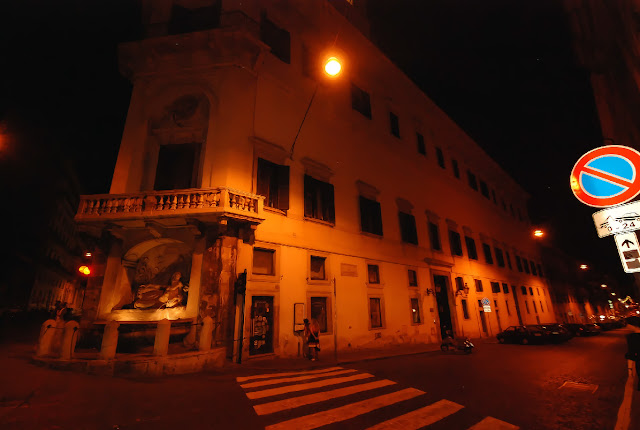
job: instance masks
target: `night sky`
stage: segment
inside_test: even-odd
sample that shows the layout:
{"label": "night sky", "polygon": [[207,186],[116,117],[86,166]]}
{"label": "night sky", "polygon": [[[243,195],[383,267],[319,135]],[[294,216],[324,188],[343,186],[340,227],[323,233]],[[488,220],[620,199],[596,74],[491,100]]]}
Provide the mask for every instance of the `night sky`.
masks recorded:
{"label": "night sky", "polygon": [[[624,276],[612,238],[598,239],[590,216],[595,210],[578,202],[570,191],[568,178],[574,163],[585,152],[603,143],[587,74],[575,64],[565,17],[558,0],[515,1],[511,0],[371,0],[370,11],[375,38],[385,53],[532,195],[530,213],[533,222],[550,231],[547,240],[620,278]],[[0,129],[5,136],[0,153],[0,190],[5,197],[20,202],[26,209],[38,211],[33,196],[46,191],[46,186],[39,186],[50,160],[68,159],[75,165],[83,194],[108,193],[128,106],[131,86],[118,72],[116,44],[140,37],[140,13],[135,1],[119,0],[68,1],[4,0],[0,6]],[[13,220],[24,225],[34,220],[36,215]]]}

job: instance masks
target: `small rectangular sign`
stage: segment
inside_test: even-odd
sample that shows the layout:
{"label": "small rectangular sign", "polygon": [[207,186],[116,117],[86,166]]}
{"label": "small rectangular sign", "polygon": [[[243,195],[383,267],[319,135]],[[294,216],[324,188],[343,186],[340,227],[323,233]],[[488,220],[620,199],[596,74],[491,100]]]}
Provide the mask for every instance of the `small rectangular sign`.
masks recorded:
{"label": "small rectangular sign", "polygon": [[598,236],[601,238],[614,234],[637,230],[640,229],[640,201],[636,201],[627,204],[604,209],[593,214],[593,218]]}
{"label": "small rectangular sign", "polygon": [[342,263],[341,264],[341,276],[345,276],[356,277],[358,276],[357,270],[357,266],[352,264]]}
{"label": "small rectangular sign", "polygon": [[489,305],[483,305],[483,312],[488,313],[486,312],[491,312],[491,306]]}
{"label": "small rectangular sign", "polygon": [[635,233],[633,232],[627,233],[617,234],[614,236],[621,260],[623,268],[627,273],[640,272],[640,247],[638,243],[638,239]]}

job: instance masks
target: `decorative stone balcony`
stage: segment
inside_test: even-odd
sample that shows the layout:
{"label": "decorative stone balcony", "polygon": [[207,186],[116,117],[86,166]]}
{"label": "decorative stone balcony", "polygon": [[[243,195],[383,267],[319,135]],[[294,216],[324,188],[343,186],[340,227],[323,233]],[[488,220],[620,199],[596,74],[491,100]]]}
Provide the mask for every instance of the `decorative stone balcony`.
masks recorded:
{"label": "decorative stone balcony", "polygon": [[82,196],[75,220],[82,223],[107,221],[116,224],[126,225],[128,221],[169,218],[192,218],[204,221],[225,222],[230,219],[246,222],[255,226],[264,220],[263,209],[264,197],[257,195],[224,187],[205,189],[190,189],[120,194],[88,195]]}

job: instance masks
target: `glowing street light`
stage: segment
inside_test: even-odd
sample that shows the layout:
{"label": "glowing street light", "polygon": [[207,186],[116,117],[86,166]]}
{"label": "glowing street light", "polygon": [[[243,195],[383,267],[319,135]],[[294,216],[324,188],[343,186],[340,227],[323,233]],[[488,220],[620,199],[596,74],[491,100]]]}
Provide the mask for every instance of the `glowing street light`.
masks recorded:
{"label": "glowing street light", "polygon": [[602,289],[603,288],[607,288],[607,285],[605,284],[601,284]]}
{"label": "glowing street light", "polygon": [[582,264],[578,267],[583,270],[587,270],[588,268],[589,267],[585,264]]}
{"label": "glowing street light", "polygon": [[82,274],[86,276],[88,276],[91,272],[90,268],[87,266],[83,265],[78,268],[78,271]]}
{"label": "glowing street light", "polygon": [[324,70],[326,74],[332,77],[336,76],[341,72],[342,68],[342,67],[341,63],[338,58],[334,57],[331,57],[326,60],[324,67]]}
{"label": "glowing street light", "polygon": [[534,229],[533,235],[538,238],[540,238],[544,236],[544,231],[540,229],[536,229],[535,231]]}
{"label": "glowing street light", "polygon": [[92,253],[90,252],[85,252],[84,256],[87,257],[91,257],[92,255]]}
{"label": "glowing street light", "polygon": [[612,292],[611,294],[612,296],[616,296],[616,293]]}

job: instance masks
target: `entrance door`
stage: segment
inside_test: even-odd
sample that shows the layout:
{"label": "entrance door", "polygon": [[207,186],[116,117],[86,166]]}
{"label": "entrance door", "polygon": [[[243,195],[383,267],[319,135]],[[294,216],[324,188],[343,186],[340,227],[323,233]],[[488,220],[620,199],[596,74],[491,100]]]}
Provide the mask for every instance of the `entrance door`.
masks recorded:
{"label": "entrance door", "polygon": [[448,277],[439,275],[434,275],[435,296],[439,315],[440,327],[442,338],[446,337],[447,331],[451,330],[451,335],[454,336],[448,296],[448,286],[449,282]]}
{"label": "entrance door", "polygon": [[252,296],[251,317],[251,329],[249,351],[250,355],[269,353],[273,352],[273,296]]}
{"label": "entrance door", "polygon": [[518,317],[519,325],[523,325],[523,322],[519,305],[519,303],[516,290],[517,290],[517,286],[513,285],[511,287],[514,299],[516,311]]}

